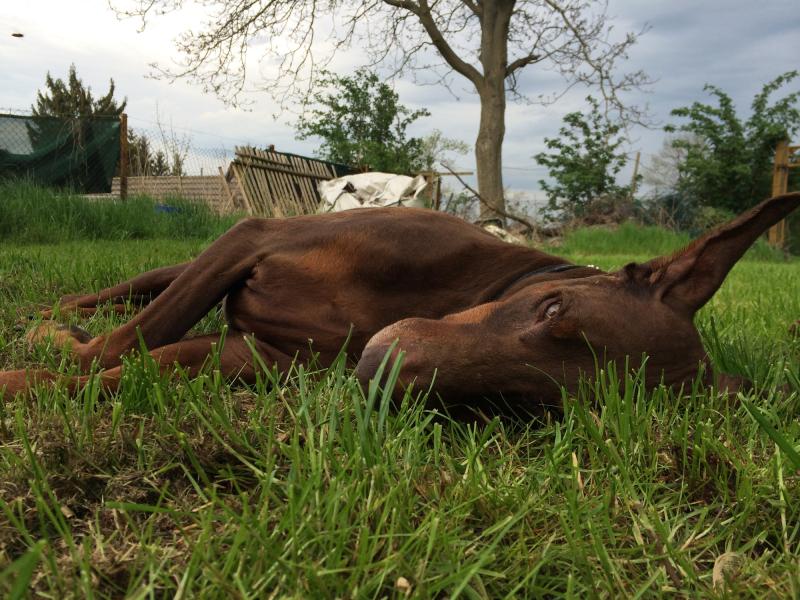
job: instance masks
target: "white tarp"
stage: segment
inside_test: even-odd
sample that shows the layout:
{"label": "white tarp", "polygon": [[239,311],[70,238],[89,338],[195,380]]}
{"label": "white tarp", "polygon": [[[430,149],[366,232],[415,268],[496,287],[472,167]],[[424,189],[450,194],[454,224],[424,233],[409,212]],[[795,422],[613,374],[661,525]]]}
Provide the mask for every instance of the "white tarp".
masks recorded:
{"label": "white tarp", "polygon": [[327,181],[321,181],[318,185],[321,201],[319,212],[334,212],[356,208],[392,206],[424,207],[424,201],[419,197],[426,184],[426,179],[421,175],[413,177],[388,173],[368,172],[343,177]]}
{"label": "white tarp", "polygon": [[526,245],[526,242],[524,238],[494,224],[489,223],[482,225],[483,229],[503,241],[514,244],[521,245]]}

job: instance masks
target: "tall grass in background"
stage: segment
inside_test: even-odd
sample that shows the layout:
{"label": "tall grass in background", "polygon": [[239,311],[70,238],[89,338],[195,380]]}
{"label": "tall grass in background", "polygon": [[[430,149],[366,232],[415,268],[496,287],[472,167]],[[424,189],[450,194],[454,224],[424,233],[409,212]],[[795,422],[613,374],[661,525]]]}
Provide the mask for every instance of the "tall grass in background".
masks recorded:
{"label": "tall grass in background", "polygon": [[239,216],[218,216],[203,204],[174,199],[167,201],[168,208],[164,209],[152,199],[144,197],[131,198],[124,202],[115,202],[104,200],[88,200],[78,195],[51,190],[26,182],[1,182],[0,187],[0,240],[26,244],[44,244],[83,240],[123,240],[165,238],[215,238],[229,228]]}
{"label": "tall grass in background", "polygon": [[[589,227],[568,231],[558,245],[551,249],[554,253],[576,257],[604,255],[609,256],[620,255],[642,257],[653,257],[671,254],[690,243],[692,239],[688,233],[674,231],[654,226],[644,226],[629,221],[617,227]],[[762,238],[756,242],[746,255],[748,259],[770,261],[782,261],[786,258],[783,253],[769,246]]]}

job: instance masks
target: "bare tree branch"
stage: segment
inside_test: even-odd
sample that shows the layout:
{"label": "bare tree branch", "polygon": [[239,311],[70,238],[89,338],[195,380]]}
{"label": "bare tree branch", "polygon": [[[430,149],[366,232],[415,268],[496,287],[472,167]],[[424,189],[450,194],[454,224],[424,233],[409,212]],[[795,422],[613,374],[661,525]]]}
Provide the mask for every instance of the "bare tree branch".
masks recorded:
{"label": "bare tree branch", "polygon": [[446,163],[442,162],[440,164],[448,171],[471,193],[475,195],[479,202],[502,217],[510,219],[519,223],[526,227],[526,234],[535,234],[536,230],[536,225],[532,222],[524,217],[507,212],[504,208],[491,203],[482,197],[481,194],[464,181],[464,179]]}
{"label": "bare tree branch", "polygon": [[383,0],[387,4],[405,9],[416,15],[429,37],[431,42],[436,48],[447,63],[457,72],[470,80],[476,87],[480,85],[483,75],[473,66],[459,57],[447,41],[442,32],[438,27],[429,7],[425,0],[421,0],[418,4],[405,0]]}

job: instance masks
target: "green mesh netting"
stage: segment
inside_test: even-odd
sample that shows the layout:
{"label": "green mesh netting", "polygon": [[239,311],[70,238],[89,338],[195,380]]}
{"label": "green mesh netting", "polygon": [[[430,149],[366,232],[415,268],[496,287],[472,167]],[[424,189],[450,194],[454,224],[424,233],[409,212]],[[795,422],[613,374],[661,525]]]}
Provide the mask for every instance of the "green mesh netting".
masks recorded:
{"label": "green mesh netting", "polygon": [[24,116],[0,114],[0,179],[23,178],[48,186],[71,189],[80,193],[99,193],[110,192],[120,152],[120,123],[117,117],[68,118]]}

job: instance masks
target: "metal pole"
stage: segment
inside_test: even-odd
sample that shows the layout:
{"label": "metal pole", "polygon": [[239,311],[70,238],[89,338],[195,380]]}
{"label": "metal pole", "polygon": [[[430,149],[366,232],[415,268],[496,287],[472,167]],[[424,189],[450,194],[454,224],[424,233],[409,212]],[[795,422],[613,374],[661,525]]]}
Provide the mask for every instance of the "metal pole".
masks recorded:
{"label": "metal pole", "polygon": [[129,164],[128,141],[127,114],[123,112],[120,116],[120,199],[126,202],[128,194],[128,178]]}

